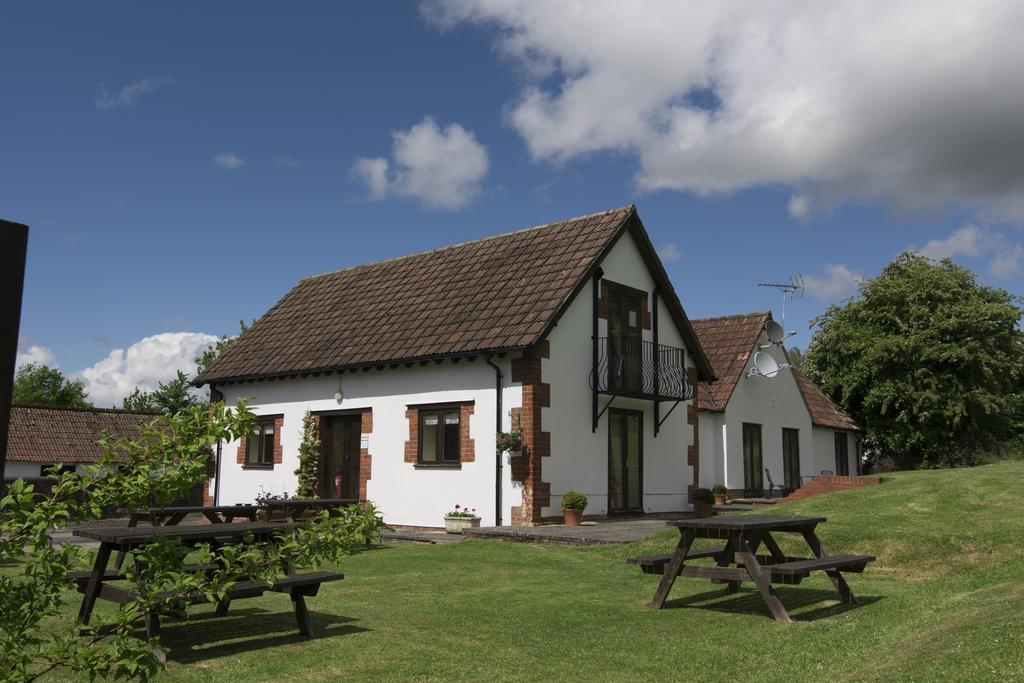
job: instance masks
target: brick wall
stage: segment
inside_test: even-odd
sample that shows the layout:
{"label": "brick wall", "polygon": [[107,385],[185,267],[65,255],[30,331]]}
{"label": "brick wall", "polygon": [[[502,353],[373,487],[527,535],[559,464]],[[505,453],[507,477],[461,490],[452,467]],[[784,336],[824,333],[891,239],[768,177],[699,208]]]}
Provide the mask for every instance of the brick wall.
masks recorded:
{"label": "brick wall", "polygon": [[[368,448],[360,447],[360,463],[359,500],[368,500],[367,490],[368,488],[368,482],[371,477],[371,470],[372,458]],[[373,432],[373,424],[372,409],[366,409],[361,412],[361,435],[370,434]]]}
{"label": "brick wall", "polygon": [[853,476],[819,475],[795,491],[786,496],[785,501],[799,500],[813,496],[879,484],[881,478],[869,476]]}
{"label": "brick wall", "polygon": [[543,458],[551,456],[551,442],[550,433],[542,430],[542,408],[550,406],[550,385],[542,381],[542,360],[550,357],[549,341],[544,340],[522,356],[511,361],[511,381],[522,383],[522,408],[512,410],[519,418],[525,444],[521,454],[512,458],[510,465],[513,480],[522,482],[522,505],[512,508],[512,524],[532,525],[542,522],[542,509],[550,505],[550,484],[542,479]]}
{"label": "brick wall", "polygon": [[696,368],[687,368],[688,381],[694,388],[694,397],[687,405],[687,423],[692,427],[692,444],[687,449],[687,464],[693,468],[693,480],[688,486],[689,497],[692,502],[692,495],[699,486],[699,412],[697,408],[697,396],[696,392],[700,390],[700,385]]}

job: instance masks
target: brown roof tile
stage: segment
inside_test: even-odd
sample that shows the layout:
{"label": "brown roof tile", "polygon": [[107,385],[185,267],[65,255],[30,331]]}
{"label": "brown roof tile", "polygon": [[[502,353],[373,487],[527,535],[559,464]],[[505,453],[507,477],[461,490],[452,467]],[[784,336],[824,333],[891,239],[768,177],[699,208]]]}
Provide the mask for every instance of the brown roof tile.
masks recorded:
{"label": "brown roof tile", "polygon": [[114,436],[137,437],[141,425],[157,417],[158,413],[105,409],[15,405],[11,407],[7,456],[7,460],[46,463],[94,463],[100,455],[99,439],[104,431]]}
{"label": "brown roof tile", "polygon": [[716,317],[692,320],[691,324],[698,337],[706,355],[714,370],[717,380],[713,385],[702,381],[698,391],[698,410],[724,411],[746,366],[747,361],[767,320],[771,319],[770,311],[749,314]]}
{"label": "brown roof tile", "polygon": [[855,431],[862,431],[859,425],[844,411],[839,407],[797,367],[793,366],[792,370],[796,379],[811,418],[812,424],[837,429]]}
{"label": "brown roof tile", "polygon": [[688,340],[702,379],[714,378],[667,277],[637,217],[633,205],[389,260],[304,278],[247,331],[215,364],[195,380],[198,384],[294,374],[450,355],[526,348],[540,341],[604,254],[624,231],[630,228],[666,294],[666,301]]}

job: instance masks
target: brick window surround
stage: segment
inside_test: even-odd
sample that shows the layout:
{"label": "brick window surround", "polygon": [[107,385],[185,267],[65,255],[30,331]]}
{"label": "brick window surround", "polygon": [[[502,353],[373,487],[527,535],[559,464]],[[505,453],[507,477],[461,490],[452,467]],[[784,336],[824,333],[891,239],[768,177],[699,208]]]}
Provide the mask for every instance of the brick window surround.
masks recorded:
{"label": "brick window surround", "polygon": [[[474,412],[474,401],[415,405],[408,405],[406,411],[409,428],[409,437],[404,446],[404,461],[413,465],[418,468],[445,468],[456,469],[465,463],[475,462],[475,440],[470,437],[470,419]],[[420,411],[447,409],[459,409],[460,449],[460,461],[455,461],[432,463],[425,463],[419,462],[419,437]]]}
{"label": "brick window surround", "polygon": [[261,421],[273,419],[274,425],[274,433],[273,460],[272,464],[259,465],[246,463],[246,455],[249,443],[249,436],[245,435],[241,436],[236,458],[238,464],[243,466],[243,468],[258,469],[271,469],[276,465],[283,463],[283,453],[281,443],[281,434],[283,427],[283,415],[273,415],[271,416],[257,416],[257,421]]}

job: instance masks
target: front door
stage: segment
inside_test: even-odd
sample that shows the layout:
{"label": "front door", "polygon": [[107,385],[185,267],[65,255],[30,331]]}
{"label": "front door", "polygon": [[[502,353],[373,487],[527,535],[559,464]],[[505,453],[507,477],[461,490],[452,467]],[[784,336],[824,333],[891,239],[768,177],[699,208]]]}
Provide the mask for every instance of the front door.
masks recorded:
{"label": "front door", "polygon": [[642,315],[643,299],[639,292],[616,287],[606,283],[608,289],[609,389],[631,392],[642,392]]}
{"label": "front door", "polygon": [[614,409],[609,409],[609,512],[642,511],[643,506],[642,427],[643,412],[637,411]]}
{"label": "front door", "polygon": [[742,428],[743,446],[744,482],[745,495],[759,497],[764,496],[762,455],[761,424],[743,423]]}
{"label": "front door", "polygon": [[323,465],[321,469],[321,497],[355,499],[359,498],[361,421],[361,415],[327,416],[321,417],[323,452]]}
{"label": "front door", "polygon": [[800,473],[799,446],[799,430],[790,428],[782,428],[783,444],[783,451],[785,487],[789,492],[797,489],[801,486]]}

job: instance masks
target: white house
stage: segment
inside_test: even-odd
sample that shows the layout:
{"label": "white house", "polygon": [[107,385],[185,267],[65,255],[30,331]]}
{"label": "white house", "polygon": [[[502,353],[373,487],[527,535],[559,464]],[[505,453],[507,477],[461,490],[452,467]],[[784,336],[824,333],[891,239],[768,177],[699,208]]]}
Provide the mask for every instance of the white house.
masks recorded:
{"label": "white house", "polygon": [[722,483],[734,495],[761,496],[768,490],[769,480],[789,490],[798,489],[803,481],[820,474],[859,475],[859,426],[837,406],[796,367],[783,369],[773,377],[751,375],[754,352],[768,353],[781,365],[790,362],[783,347],[768,344],[764,326],[771,318],[770,311],[750,314],[701,319],[691,321],[718,379],[714,384],[701,383],[698,394],[700,471],[700,485],[706,488]]}
{"label": "white house", "polygon": [[[318,418],[321,441],[321,493],[373,500],[391,524],[436,528],[456,503],[477,508],[485,524],[533,524],[560,516],[560,495],[573,488],[589,496],[588,515],[686,510],[698,477],[697,412],[692,400],[697,381],[713,381],[711,367],[633,205],[617,209],[303,279],[195,381],[229,403],[246,396],[260,419],[258,434],[220,446],[216,474],[208,491],[221,505],[253,501],[261,491],[293,494],[303,414],[308,410]],[[514,455],[496,453],[495,433],[520,427],[526,447]]]}

